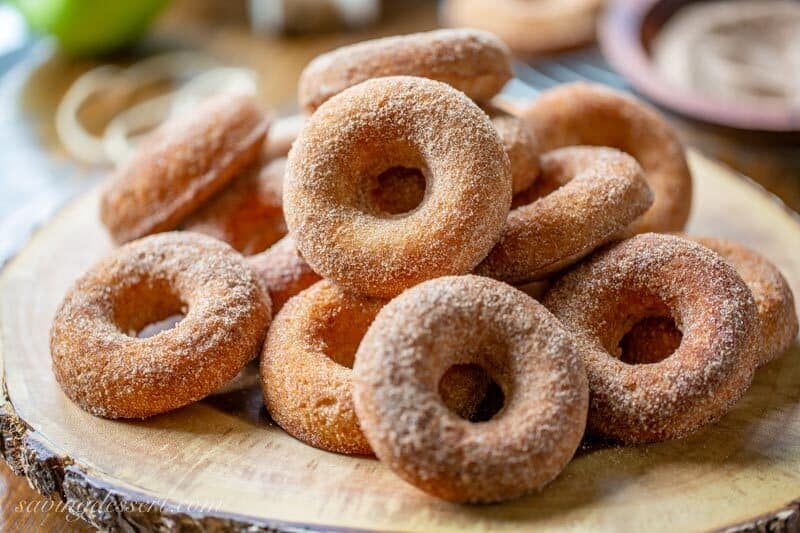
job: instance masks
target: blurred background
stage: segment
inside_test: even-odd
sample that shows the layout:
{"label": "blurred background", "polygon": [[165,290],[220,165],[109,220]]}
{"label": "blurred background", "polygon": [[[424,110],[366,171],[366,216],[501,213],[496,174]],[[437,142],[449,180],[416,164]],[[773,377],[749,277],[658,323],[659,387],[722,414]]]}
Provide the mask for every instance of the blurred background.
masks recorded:
{"label": "blurred background", "polygon": [[[277,117],[296,114],[296,84],[303,67],[317,54],[355,41],[443,27],[472,26],[496,32],[515,52],[515,77],[502,94],[508,101],[533,99],[540,91],[568,81],[589,80],[636,93],[662,109],[678,129],[685,142],[759,182],[794,210],[800,210],[800,2],[793,0],[441,0],[17,0],[0,2],[0,264],[10,259],[35,229],[71,198],[95,185],[134,148],[141,136],[171,115],[189,110],[198,99],[231,88],[254,92]],[[15,511],[18,501],[35,501],[39,498],[4,466],[0,466],[0,530],[26,529],[70,530],[82,527],[58,512],[27,513]]]}

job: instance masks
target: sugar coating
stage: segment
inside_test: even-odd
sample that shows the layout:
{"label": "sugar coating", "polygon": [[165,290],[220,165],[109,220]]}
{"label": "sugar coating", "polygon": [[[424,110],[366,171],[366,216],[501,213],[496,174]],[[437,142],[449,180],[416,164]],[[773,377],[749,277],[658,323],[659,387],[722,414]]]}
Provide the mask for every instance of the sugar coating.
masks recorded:
{"label": "sugar coating", "polygon": [[[50,345],[54,374],[63,391],[83,409],[95,415],[110,418],[143,418],[168,411],[199,400],[231,380],[258,353],[271,317],[269,298],[264,287],[240,255],[227,245],[203,235],[186,232],[171,232],[148,237],[125,245],[97,264],[74,283],[58,309],[51,328]],[[151,321],[158,320],[181,311],[186,317],[172,328],[146,338],[135,338],[135,333]]]}
{"label": "sugar coating", "polygon": [[[447,500],[461,502],[489,502],[505,500],[541,488],[557,476],[572,457],[583,435],[588,401],[588,389],[579,349],[573,338],[543,306],[511,286],[486,278],[471,275],[444,277],[422,283],[402,293],[380,311],[359,346],[353,367],[355,408],[363,430],[376,455],[397,474],[420,489]],[[451,365],[477,363],[497,381],[505,396],[505,405],[489,422],[471,423],[459,417],[445,406],[438,391],[439,380]]]}
{"label": "sugar coating", "polygon": [[[588,429],[593,434],[631,444],[680,438],[723,416],[750,385],[753,373],[751,344],[758,322],[756,306],[750,291],[731,265],[710,250],[693,242],[669,235],[643,234],[600,251],[558,280],[542,301],[582,343],[591,394]],[[679,346],[672,355],[657,363],[629,365],[616,358],[619,341],[634,323],[647,316],[662,316],[666,309],[683,335]]]}
{"label": "sugar coating", "polygon": [[475,269],[475,273],[511,283],[523,283],[544,278],[575,262],[611,239],[647,210],[654,200],[641,168],[632,157],[615,149],[594,147],[569,147],[545,153],[541,158],[541,176],[531,188],[515,197],[515,204],[522,199],[521,203],[508,214],[505,228],[499,241],[492,249],[484,261]]}
{"label": "sugar coating", "polygon": [[168,121],[149,136],[131,159],[116,169],[101,198],[100,217],[116,242],[121,243],[153,233],[175,229],[183,220],[257,159],[269,124],[251,96],[226,93],[209,98],[191,112]]}
{"label": "sugar coating", "polygon": [[282,210],[282,187],[286,164],[286,158],[279,158],[266,164],[258,160],[214,197],[181,224],[181,229],[205,234],[226,242],[238,251],[246,255],[251,255],[263,251],[282,238],[287,232]]}
{"label": "sugar coating", "polygon": [[[331,98],[310,117],[289,154],[284,193],[284,209],[287,225],[305,259],[316,272],[353,291],[388,298],[428,278],[469,272],[484,258],[501,233],[511,201],[511,179],[508,159],[498,134],[485,114],[462,93],[443,83],[422,78],[390,77],[366,81]],[[367,179],[395,166],[421,169],[428,183],[422,203],[410,213],[394,216],[376,216],[368,206],[365,183]]]}
{"label": "sugar coating", "polygon": [[292,236],[288,234],[267,250],[248,258],[249,263],[260,279],[268,289],[273,307],[273,313],[277,313],[290,298],[319,281],[321,277],[309,266],[300,253]]}
{"label": "sugar coating", "polygon": [[469,29],[446,29],[366,41],[343,47],[317,57],[304,69],[299,81],[298,95],[300,106],[307,112],[312,112],[328,99],[348,88],[372,78],[403,75],[429,78],[449,84],[476,101],[485,102],[495,96],[512,77],[510,53],[504,43],[491,33]]}
{"label": "sugar coating", "polygon": [[798,334],[798,321],[793,294],[786,280],[776,266],[759,254],[733,241],[720,238],[690,236],[689,238],[705,246],[718,253],[731,263],[751,291],[758,309],[759,326],[752,351],[755,359],[755,364],[759,366],[766,364],[779,357],[791,346]]}
{"label": "sugar coating", "polygon": [[692,197],[692,180],[682,145],[673,129],[658,112],[637,99],[604,86],[586,83],[572,83],[543,92],[527,109],[520,111],[520,116],[535,133],[543,152],[567,146],[585,145],[614,147],[633,156],[644,170],[646,180],[655,195],[652,207],[626,231],[627,235],[645,232],[669,232],[682,230],[689,216]]}

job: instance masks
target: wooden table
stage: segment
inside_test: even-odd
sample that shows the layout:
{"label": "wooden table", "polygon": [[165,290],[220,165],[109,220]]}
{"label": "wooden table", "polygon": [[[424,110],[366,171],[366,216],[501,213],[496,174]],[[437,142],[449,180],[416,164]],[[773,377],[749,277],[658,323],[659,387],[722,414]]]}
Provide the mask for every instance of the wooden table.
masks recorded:
{"label": "wooden table", "polygon": [[[160,48],[173,42],[206,48],[224,57],[232,57],[257,69],[261,77],[261,96],[265,102],[285,111],[293,105],[297,77],[308,60],[320,52],[350,41],[355,41],[381,34],[392,34],[433,28],[436,24],[435,4],[428,2],[388,2],[385,19],[380,25],[357,34],[339,35],[307,36],[284,39],[252,38],[243,25],[245,14],[240,3],[210,2],[192,2],[185,0],[174,2],[144,46]],[[795,210],[800,210],[800,147],[797,138],[734,133],[673,118],[686,143],[725,163],[756,180]],[[43,498],[27,486],[25,479],[16,477],[4,463],[0,466],[0,530],[84,531],[89,528],[71,517],[54,502]],[[57,83],[47,85],[46,77],[26,104],[35,107],[40,117],[51,113],[68,81],[88,65],[53,65],[54,70],[60,77]],[[43,130],[44,143],[55,143],[50,125],[46,124]]]}

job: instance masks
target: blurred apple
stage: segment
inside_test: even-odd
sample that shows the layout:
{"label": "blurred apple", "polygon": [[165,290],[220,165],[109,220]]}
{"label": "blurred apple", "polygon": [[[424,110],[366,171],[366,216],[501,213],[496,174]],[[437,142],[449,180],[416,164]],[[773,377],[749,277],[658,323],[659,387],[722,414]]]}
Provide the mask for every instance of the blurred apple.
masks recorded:
{"label": "blurred apple", "polygon": [[143,34],[156,15],[166,4],[168,0],[12,0],[26,18],[31,27],[40,32],[54,36],[63,50],[72,55],[100,55],[110,53],[131,43]]}

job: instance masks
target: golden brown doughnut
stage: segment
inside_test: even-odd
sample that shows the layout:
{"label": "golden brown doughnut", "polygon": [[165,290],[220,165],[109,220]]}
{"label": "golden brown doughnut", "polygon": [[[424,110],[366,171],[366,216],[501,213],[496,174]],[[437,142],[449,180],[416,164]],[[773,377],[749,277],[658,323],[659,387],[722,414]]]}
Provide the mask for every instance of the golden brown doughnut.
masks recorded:
{"label": "golden brown doughnut", "polygon": [[655,110],[633,97],[600,85],[584,83],[573,83],[545,91],[530,105],[521,111],[521,117],[533,131],[543,152],[567,146],[580,145],[607,146],[619,149],[633,156],[643,168],[647,182],[654,194],[653,206],[625,232],[630,235],[647,231],[666,232],[682,230],[688,218],[692,196],[692,183],[683,148],[674,130]]}
{"label": "golden brown doughnut", "polygon": [[[363,431],[377,456],[402,478],[421,489],[446,500],[460,502],[490,502],[506,500],[537,489],[552,481],[572,458],[584,432],[589,392],[576,341],[547,310],[534,300],[506,284],[483,277],[467,276],[432,279],[408,290],[387,304],[378,314],[359,346],[353,367],[355,409]],[[504,406],[491,420],[477,424],[464,420],[445,406],[438,391],[439,380],[452,365],[476,363],[497,381],[505,397]]]}
{"label": "golden brown doughnut", "polygon": [[385,301],[345,292],[324,279],[290,299],[276,316],[265,341],[261,363],[261,381],[265,404],[273,420],[294,437],[312,446],[334,452],[350,454],[372,454],[371,448],[361,432],[352,404],[351,371],[357,347],[365,332]]}
{"label": "golden brown doughnut", "polygon": [[253,165],[243,174],[235,179],[218,194],[181,224],[182,229],[206,234],[226,242],[243,254],[250,255],[263,251],[283,237],[287,232],[282,210],[282,187],[286,164],[286,158],[278,158],[265,165],[260,164]]}
{"label": "golden brown doughnut", "polygon": [[[51,329],[50,346],[55,376],[65,394],[87,412],[109,418],[144,418],[178,408],[203,398],[231,380],[258,352],[271,318],[269,298],[265,289],[241,256],[226,244],[206,236],[187,232],[171,232],[148,237],[125,245],[97,264],[75,282],[58,309]],[[148,324],[179,313],[186,316],[172,328],[146,338],[136,338],[136,333]]]}
{"label": "golden brown doughnut", "polygon": [[754,349],[755,365],[760,366],[779,358],[791,345],[798,335],[798,321],[793,294],[786,280],[776,266],[757,253],[733,241],[720,238],[689,236],[689,238],[713,250],[730,262],[750,289],[758,308],[759,326]]}
{"label": "golden brown doughnut", "polygon": [[[327,280],[322,280],[292,298],[276,316],[267,336],[261,360],[261,381],[265,404],[275,422],[296,438],[314,447],[345,454],[373,454],[362,433],[352,406],[351,372],[358,344],[385,301],[346,292]],[[487,392],[491,379],[485,374],[465,364],[450,369],[441,379],[440,390],[445,404],[463,418],[468,418],[476,412]]]}
{"label": "golden brown doughnut", "polygon": [[632,157],[615,149],[594,147],[569,147],[546,153],[541,157],[541,176],[530,190],[522,193],[538,199],[513,209],[508,215],[505,229],[500,239],[483,262],[475,269],[475,273],[511,283],[522,283],[543,278],[577,261],[613,237],[627,227],[652,204],[652,194],[644,179],[641,168]]}
{"label": "golden brown doughnut", "polygon": [[516,54],[529,55],[536,55],[586,44],[594,40],[596,20],[604,0],[547,0],[543,1],[519,0],[445,0],[442,6],[442,17],[446,26],[479,28],[492,32],[502,39]]}
{"label": "golden brown doughnut", "polygon": [[291,235],[287,235],[265,251],[247,258],[249,263],[268,290],[272,303],[273,314],[277,313],[290,298],[319,281],[321,277],[311,269],[298,250],[295,242]]}
{"label": "golden brown doughnut", "polygon": [[[757,309],[749,289],[729,263],[703,246],[674,236],[654,234],[643,234],[602,250],[559,279],[545,297],[544,304],[582,341],[591,394],[587,429],[595,435],[631,444],[680,438],[723,416],[748,387],[754,373],[749,347],[757,327]],[[679,346],[667,359],[647,364],[629,364],[620,360],[619,341],[634,324],[647,317],[670,317],[683,335]]]}
{"label": "golden brown doughnut", "polygon": [[[508,160],[498,135],[485,113],[463,94],[441,82],[416,77],[391,77],[368,80],[333,97],[312,114],[289,154],[284,193],[284,208],[287,224],[301,252],[314,271],[348,289],[386,299],[428,278],[471,271],[484,257],[500,236],[511,201],[511,179]],[[421,170],[426,177],[427,189],[421,204],[408,214],[389,216],[374,207],[365,191],[373,177],[397,166]]]}
{"label": "golden brown doughnut", "polygon": [[314,111],[326,100],[348,88],[370,79],[391,76],[418,76],[444,82],[463,92],[475,101],[486,102],[499,92],[512,76],[509,50],[498,38],[488,32],[466,29],[451,29],[397,36],[366,41],[343,47],[317,57],[305,69],[300,77],[298,97],[301,108],[310,113]]}
{"label": "golden brown doughnut", "polygon": [[150,234],[173,229],[257,159],[269,122],[252,97],[247,95],[227,93],[211,97],[191,112],[167,122],[150,135],[129,161],[116,170],[101,199],[100,216],[115,241],[121,243]]}

